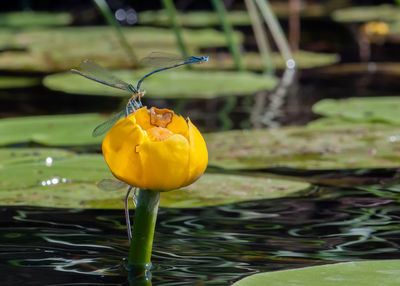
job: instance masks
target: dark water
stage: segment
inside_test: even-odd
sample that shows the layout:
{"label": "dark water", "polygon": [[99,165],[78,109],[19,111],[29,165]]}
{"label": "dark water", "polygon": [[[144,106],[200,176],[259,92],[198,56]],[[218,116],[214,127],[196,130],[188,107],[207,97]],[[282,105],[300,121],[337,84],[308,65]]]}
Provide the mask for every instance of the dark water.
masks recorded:
{"label": "dark water", "polygon": [[[400,205],[395,198],[378,197],[368,191],[351,188],[344,189],[319,187],[307,197],[288,198],[246,202],[232,205],[195,209],[159,209],[152,260],[155,268],[152,272],[154,285],[228,285],[237,280],[253,273],[317,265],[339,261],[400,258]],[[0,222],[0,263],[1,285],[127,285],[127,272],[124,267],[128,249],[128,242],[125,232],[123,210],[90,210],[23,207],[1,207]],[[386,193],[395,194],[392,187]],[[386,194],[382,188],[379,194]]]}

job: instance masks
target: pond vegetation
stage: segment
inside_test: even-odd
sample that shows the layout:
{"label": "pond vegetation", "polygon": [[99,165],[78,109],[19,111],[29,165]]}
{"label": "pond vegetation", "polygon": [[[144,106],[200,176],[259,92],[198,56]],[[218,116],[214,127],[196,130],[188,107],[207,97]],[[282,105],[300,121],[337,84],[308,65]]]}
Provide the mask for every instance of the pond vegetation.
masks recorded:
{"label": "pond vegetation", "polygon": [[[350,285],[398,285],[399,251],[398,227],[399,205],[400,128],[399,69],[397,50],[398,46],[399,6],[389,5],[355,7],[361,1],[347,1],[350,5],[307,3],[297,9],[287,4],[271,0],[272,22],[251,13],[248,0],[229,8],[225,16],[202,3],[202,11],[182,9],[172,19],[165,0],[149,11],[140,7],[134,27],[115,13],[116,19],[127,26],[120,29],[129,49],[140,59],[155,51],[171,53],[210,56],[210,62],[158,73],[144,81],[142,88],[147,91],[142,99],[144,105],[171,109],[191,119],[203,133],[208,151],[208,166],[204,175],[192,185],[161,194],[159,213],[152,256],[154,285],[193,285],[200,282],[209,285],[288,285],[289,280],[297,285],[331,285],[343,280]],[[92,130],[126,105],[129,98],[125,91],[108,87],[69,72],[87,58],[111,70],[114,76],[133,84],[152,70],[132,58],[111,23],[107,26],[93,6],[90,11],[96,18],[68,13],[19,11],[0,14],[0,200],[3,224],[0,230],[1,245],[10,249],[1,255],[6,270],[5,285],[20,283],[42,284],[45,271],[51,284],[70,283],[122,285],[130,277],[125,266],[129,246],[123,214],[125,190],[106,190],[99,187],[102,180],[114,178],[100,153],[103,137],[91,137]],[[301,41],[296,40],[296,23],[333,30],[343,42],[325,42],[316,29],[301,29]],[[365,37],[363,25],[378,20],[388,26],[388,33]],[[264,22],[265,37],[257,38],[257,17]],[[277,18],[290,39],[290,45],[280,34]],[[179,24],[172,29],[167,28],[173,20]],[[133,11],[121,8],[125,16]]]}

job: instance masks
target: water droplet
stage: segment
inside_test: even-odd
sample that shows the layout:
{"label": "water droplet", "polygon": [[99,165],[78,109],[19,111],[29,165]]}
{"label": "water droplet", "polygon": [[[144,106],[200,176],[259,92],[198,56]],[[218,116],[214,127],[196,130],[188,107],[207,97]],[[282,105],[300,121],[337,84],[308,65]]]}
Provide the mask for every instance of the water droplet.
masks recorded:
{"label": "water droplet", "polygon": [[52,166],[53,162],[53,158],[52,157],[48,157],[45,159],[45,163],[47,167],[48,167]]}
{"label": "water droplet", "polygon": [[286,61],[286,67],[289,69],[294,69],[296,65],[295,61],[293,60],[295,59],[290,59]]}
{"label": "water droplet", "polygon": [[123,9],[118,9],[115,13],[115,18],[119,21],[125,21],[127,17],[126,11]]}

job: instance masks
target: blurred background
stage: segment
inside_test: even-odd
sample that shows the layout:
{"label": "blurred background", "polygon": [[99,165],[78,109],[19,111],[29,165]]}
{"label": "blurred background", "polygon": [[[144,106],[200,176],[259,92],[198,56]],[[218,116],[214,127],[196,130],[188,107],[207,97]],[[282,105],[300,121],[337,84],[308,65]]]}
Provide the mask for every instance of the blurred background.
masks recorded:
{"label": "blurred background", "polygon": [[[148,79],[143,86],[147,93],[144,99],[145,105],[172,106],[179,113],[192,116],[203,131],[210,131],[259,127],[274,127],[282,125],[302,125],[319,116],[310,110],[313,104],[324,98],[333,98],[396,95],[398,87],[399,56],[398,47],[400,26],[399,21],[399,8],[394,1],[268,1],[264,3],[249,1],[223,1],[223,7],[216,1],[16,1],[2,3],[0,47],[1,96],[0,118],[35,115],[83,113],[111,113],[121,108],[129,97],[115,90],[90,82],[74,75],[62,73],[78,67],[81,60],[90,59],[111,70],[126,70],[118,75],[130,83],[135,83],[143,72],[140,59],[155,51],[185,56],[196,55],[209,55],[212,59],[206,64],[167,71]],[[297,72],[286,76],[286,81],[282,84],[286,60],[295,59]]]}

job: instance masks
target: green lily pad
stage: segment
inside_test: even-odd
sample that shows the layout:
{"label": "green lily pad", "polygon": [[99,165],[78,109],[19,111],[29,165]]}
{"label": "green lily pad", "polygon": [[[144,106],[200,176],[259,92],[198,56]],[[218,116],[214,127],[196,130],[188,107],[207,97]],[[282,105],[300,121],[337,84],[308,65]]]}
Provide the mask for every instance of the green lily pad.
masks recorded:
{"label": "green lily pad", "polygon": [[373,261],[364,261],[340,263],[320,266],[316,266],[297,269],[293,269],[280,271],[255,274],[238,281],[232,286],[257,286],[261,285],[276,286],[335,286],[339,285],[354,286],[374,286],[378,285],[393,286],[400,285],[400,260],[377,260]]}
{"label": "green lily pad", "polygon": [[[252,94],[260,90],[271,90],[276,86],[277,82],[275,77],[268,76],[245,71],[241,72],[192,71],[181,69],[157,74],[149,78],[143,83],[142,88],[148,91],[145,96],[149,98],[213,98],[221,96],[234,95],[247,95]],[[44,80],[44,85],[50,89],[69,93],[91,95],[120,96],[126,97],[127,93],[92,81],[80,76],[70,73],[61,73],[47,76]],[[148,72],[141,71],[134,74],[130,71],[118,71],[114,74],[119,78],[128,82],[136,82],[143,75]]]}
{"label": "green lily pad", "polygon": [[18,77],[4,76],[0,76],[0,89],[22,88],[38,85],[41,83],[40,79],[27,77]]}
{"label": "green lily pad", "polygon": [[[181,25],[185,27],[209,27],[221,25],[217,14],[213,12],[205,11],[193,11],[195,12],[178,13],[177,17]],[[142,25],[169,26],[170,24],[169,18],[167,12],[164,10],[160,10],[156,11],[143,11],[138,14],[138,23]],[[227,14],[227,18],[231,25],[236,26],[247,26],[251,25],[250,18],[247,11],[230,11]]]}
{"label": "green lily pad", "polygon": [[332,17],[335,21],[342,22],[352,22],[350,23],[358,22],[381,21],[389,22],[398,20],[400,16],[400,7],[396,5],[385,4],[381,5],[371,6],[366,6],[350,7],[336,10],[332,13]]}
{"label": "green lily pad", "polygon": [[362,98],[351,98],[335,100],[337,99],[325,99],[318,102],[313,106],[313,111],[318,114],[333,117],[340,117],[352,121],[370,123],[382,123],[387,124],[400,125],[400,97],[364,97]]}
{"label": "green lily pad", "polygon": [[63,115],[39,116],[0,119],[0,134],[3,134],[0,138],[0,145],[7,145],[28,142],[35,142],[43,145],[56,146],[92,145],[101,143],[101,138],[91,136],[92,130],[106,119],[98,114],[77,114],[73,115]]}
{"label": "green lily pad", "polygon": [[299,127],[245,131],[233,131],[204,134],[209,152],[209,165],[229,169],[253,169],[276,168],[294,168],[312,170],[347,169],[362,168],[383,168],[400,167],[400,150],[398,146],[400,135],[400,127],[385,126],[359,127],[355,126],[351,128],[339,128],[332,130],[313,130],[306,127]]}
{"label": "green lily pad", "polygon": [[[299,69],[304,69],[313,68],[331,65],[337,63],[340,59],[339,54],[325,53],[317,53],[306,51],[299,51],[293,55],[296,62],[296,67]],[[235,69],[234,59],[229,55],[222,57],[215,56],[211,55],[211,60],[207,64],[199,66],[199,68],[208,69]],[[251,70],[260,71],[264,70],[264,61],[259,53],[250,52],[242,55],[243,63],[246,69]],[[272,59],[276,68],[279,69],[286,69],[286,62],[283,58],[281,54],[274,52],[272,55]]]}
{"label": "green lily pad", "polygon": [[27,28],[49,26],[63,26],[71,24],[73,19],[69,13],[63,13],[26,11],[17,12],[0,13],[0,26],[4,27],[23,28]]}
{"label": "green lily pad", "polygon": [[319,73],[327,75],[334,75],[339,76],[337,75],[343,76],[355,74],[363,74],[368,73],[372,74],[399,75],[400,73],[400,64],[395,62],[382,62],[378,63],[373,62],[369,63],[349,63],[333,65],[319,70]]}
{"label": "green lily pad", "polygon": [[[206,27],[219,26],[220,22],[216,13],[211,11],[190,11],[177,13],[177,17],[180,24],[185,27]],[[138,15],[138,23],[142,25],[162,26],[166,27],[171,25],[166,10],[141,11]],[[250,26],[251,24],[250,16],[246,10],[229,10],[226,16],[230,24],[234,26]],[[324,16],[327,12],[326,6],[316,3],[304,3],[300,8],[300,17],[319,17]],[[287,18],[289,14],[289,9],[287,3],[283,3],[275,1],[270,3],[270,7],[277,17],[283,18]]]}
{"label": "green lily pad", "polygon": [[169,207],[199,207],[235,203],[247,200],[255,200],[282,197],[290,195],[298,191],[306,189],[309,185],[308,183],[283,180],[260,177],[255,177],[240,175],[216,174],[206,174],[193,184],[180,190],[162,193],[161,198],[161,205]]}
{"label": "green lily pad", "polygon": [[[0,69],[7,70],[47,72],[64,71],[78,66],[81,61],[87,58],[91,59],[109,68],[132,68],[132,64],[127,57],[126,52],[122,47],[112,28],[108,27],[67,27],[63,28],[21,31],[12,33],[7,29],[0,29],[0,48],[7,49],[13,48],[24,49],[24,51],[8,51],[0,54]],[[123,28],[124,35],[139,58],[145,57],[152,51],[159,51],[175,53],[179,53],[175,36],[172,30],[168,29],[144,27],[136,27],[134,28]],[[226,46],[225,38],[222,32],[211,29],[203,29],[201,30],[183,30],[183,37],[188,47],[190,53],[195,53],[201,48]],[[244,40],[241,32],[234,32],[234,39],[239,44]]]}
{"label": "green lily pad", "polygon": [[[111,178],[112,176],[106,165],[105,161],[101,155],[88,154],[84,155],[66,154],[58,154],[56,150],[51,149],[47,151],[43,149],[35,149],[30,152],[40,152],[42,154],[37,158],[31,157],[24,161],[20,160],[11,164],[9,159],[7,164],[1,166],[0,180],[1,184],[0,189],[7,190],[17,190],[24,192],[30,188],[47,187],[52,185],[85,182],[92,182],[106,178]],[[16,150],[4,149],[3,153],[8,151],[12,153]],[[29,148],[21,152],[29,152]],[[40,158],[46,155],[46,158]]]}
{"label": "green lily pad", "polygon": [[364,122],[360,122],[352,120],[347,118],[339,117],[324,117],[319,119],[315,120],[312,121],[307,124],[307,128],[311,130],[324,130],[346,129],[356,128],[354,129],[361,128],[372,128],[385,127],[386,123]]}
{"label": "green lily pad", "polygon": [[[78,155],[71,152],[55,149],[43,149],[37,148],[27,149],[8,148],[0,150],[0,200],[2,205],[28,205],[73,208],[71,207],[88,208],[124,208],[125,190],[105,191],[98,188],[96,182],[106,178],[113,178],[102,156],[95,154]],[[162,194],[161,206],[170,207],[192,207],[207,206],[241,202],[243,201],[279,197],[285,196],[307,188],[309,184],[301,182],[296,182],[258,177],[214,174],[205,174],[194,184],[183,189]]]}

